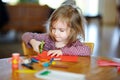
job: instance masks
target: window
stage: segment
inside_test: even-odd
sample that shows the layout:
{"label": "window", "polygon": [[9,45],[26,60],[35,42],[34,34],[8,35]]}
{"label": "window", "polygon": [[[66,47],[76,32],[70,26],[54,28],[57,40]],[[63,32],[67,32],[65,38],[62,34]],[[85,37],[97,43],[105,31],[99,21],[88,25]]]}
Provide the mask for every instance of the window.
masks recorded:
{"label": "window", "polygon": [[[99,0],[75,0],[78,7],[79,6],[80,7],[83,13],[83,15],[88,16],[96,16],[100,13],[98,13],[99,4]],[[32,3],[34,2],[32,1],[37,2],[41,5],[47,5],[52,8],[54,9],[58,8],[61,4],[62,3],[66,0],[3,0],[2,1],[12,5],[14,5],[20,2],[32,2]]]}
{"label": "window", "polygon": [[[76,0],[77,7],[78,5],[82,10],[83,14],[86,16],[97,16],[98,14],[98,0]],[[66,0],[39,0],[39,4],[44,5],[46,4],[50,7],[55,9],[59,7],[61,4],[62,3]]]}

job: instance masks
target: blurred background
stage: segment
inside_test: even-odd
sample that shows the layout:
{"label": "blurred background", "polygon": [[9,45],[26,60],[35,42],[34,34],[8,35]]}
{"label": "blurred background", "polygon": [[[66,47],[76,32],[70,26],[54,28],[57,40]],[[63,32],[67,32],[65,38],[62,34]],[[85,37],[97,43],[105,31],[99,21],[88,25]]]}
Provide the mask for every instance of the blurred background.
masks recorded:
{"label": "blurred background", "polygon": [[[23,55],[23,53],[21,43],[21,37],[24,32],[34,32],[43,33],[47,32],[47,28],[45,27],[45,23],[48,19],[51,13],[62,4],[65,0],[0,0],[0,58],[4,58],[11,57],[11,54],[17,52]],[[94,47],[94,51],[92,54],[92,56],[96,56],[111,57],[115,58],[120,59],[120,0],[76,0],[77,6],[79,6],[81,9],[83,13],[83,14],[87,21],[87,25],[85,27],[85,33],[86,37],[85,41],[88,42],[92,42],[95,44]]]}

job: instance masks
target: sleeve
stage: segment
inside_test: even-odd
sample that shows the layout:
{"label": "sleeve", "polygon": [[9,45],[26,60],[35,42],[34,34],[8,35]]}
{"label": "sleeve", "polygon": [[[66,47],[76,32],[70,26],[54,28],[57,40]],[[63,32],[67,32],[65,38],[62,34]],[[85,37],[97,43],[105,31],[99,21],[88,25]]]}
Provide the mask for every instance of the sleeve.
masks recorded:
{"label": "sleeve", "polygon": [[30,49],[31,45],[29,43],[31,39],[35,39],[41,41],[41,40],[45,40],[46,34],[42,34],[29,32],[27,32],[23,34],[22,37],[22,41],[25,42],[25,43]]}
{"label": "sleeve", "polygon": [[71,45],[73,46],[67,47],[67,46],[61,49],[63,53],[63,55],[68,55],[81,56],[90,56],[91,51],[89,47],[87,46],[86,46],[79,41],[76,41],[76,42]]}

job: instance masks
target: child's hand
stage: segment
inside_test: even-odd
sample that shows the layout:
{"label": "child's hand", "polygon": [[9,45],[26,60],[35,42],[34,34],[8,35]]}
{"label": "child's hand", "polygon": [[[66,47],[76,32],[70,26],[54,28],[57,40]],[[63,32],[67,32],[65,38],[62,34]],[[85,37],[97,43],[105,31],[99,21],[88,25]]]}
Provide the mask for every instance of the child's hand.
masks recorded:
{"label": "child's hand", "polygon": [[32,46],[34,51],[38,52],[39,54],[39,46],[41,43],[41,42],[34,39],[32,39],[31,38],[30,43]]}
{"label": "child's hand", "polygon": [[57,57],[61,55],[62,55],[62,51],[60,50],[49,50],[48,52],[48,56],[51,55],[51,57],[56,56]]}

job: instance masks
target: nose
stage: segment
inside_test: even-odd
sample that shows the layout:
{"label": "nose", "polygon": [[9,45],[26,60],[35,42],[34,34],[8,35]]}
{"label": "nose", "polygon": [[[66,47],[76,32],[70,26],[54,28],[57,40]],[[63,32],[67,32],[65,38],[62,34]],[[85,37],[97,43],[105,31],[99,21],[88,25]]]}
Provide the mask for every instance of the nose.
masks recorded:
{"label": "nose", "polygon": [[58,30],[55,30],[54,33],[56,35],[58,35]]}

